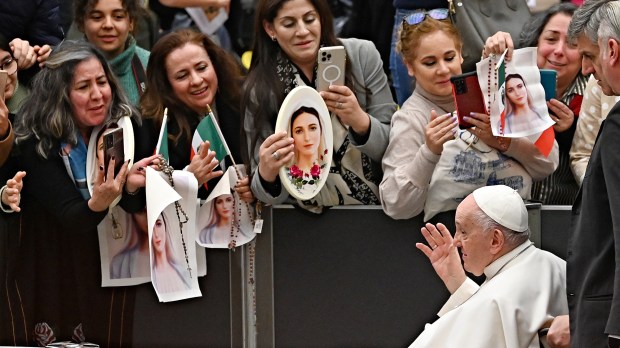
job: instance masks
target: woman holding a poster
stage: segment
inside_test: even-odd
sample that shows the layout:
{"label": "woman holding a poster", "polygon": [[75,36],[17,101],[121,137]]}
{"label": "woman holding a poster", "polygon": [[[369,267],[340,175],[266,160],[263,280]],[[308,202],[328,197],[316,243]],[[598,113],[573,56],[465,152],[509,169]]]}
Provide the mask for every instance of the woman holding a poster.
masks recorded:
{"label": "woman holding a poster", "polygon": [[[567,38],[568,26],[577,7],[573,4],[564,2],[553,6],[531,18],[524,26],[516,46],[521,47],[537,47],[537,65],[539,69],[551,69],[557,71],[556,97],[551,99],[547,103],[550,117],[555,123],[553,129],[559,148],[559,166],[552,174],[543,180],[534,183],[532,191],[532,199],[551,205],[571,205],[578,191],[578,185],[571,172],[569,153],[575,131],[588,78],[581,74],[581,56],[575,46],[568,43]],[[487,39],[483,53],[484,58],[491,54],[502,54],[507,48],[506,60],[511,61],[515,44],[509,33],[499,32]]]}
{"label": "woman holding a poster", "polygon": [[551,174],[556,164],[557,152],[548,157],[543,156],[528,138],[506,138],[492,135],[490,115],[479,113],[465,114],[463,119],[476,127],[459,129],[450,78],[462,74],[461,39],[457,30],[449,20],[446,13],[438,18],[437,13],[407,16],[402,24],[397,48],[403,57],[410,73],[416,78],[417,84],[413,94],[393,116],[389,144],[382,162],[384,174],[380,187],[382,205],[386,214],[396,219],[405,219],[413,217],[424,211],[424,220],[428,221],[439,213],[456,209],[459,202],[478,187],[503,184],[515,189],[525,199],[529,198],[532,182]]}

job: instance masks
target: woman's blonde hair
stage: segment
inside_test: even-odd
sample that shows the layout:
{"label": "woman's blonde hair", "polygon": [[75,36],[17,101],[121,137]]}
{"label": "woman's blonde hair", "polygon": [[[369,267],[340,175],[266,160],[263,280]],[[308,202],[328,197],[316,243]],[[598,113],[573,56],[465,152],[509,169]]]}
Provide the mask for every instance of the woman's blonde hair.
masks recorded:
{"label": "woman's blonde hair", "polygon": [[415,58],[422,39],[426,35],[438,31],[442,31],[454,40],[455,46],[459,52],[461,52],[463,44],[462,40],[457,28],[448,20],[437,20],[427,16],[420,24],[410,25],[403,21],[399,29],[398,38],[396,49],[406,63],[412,63]]}

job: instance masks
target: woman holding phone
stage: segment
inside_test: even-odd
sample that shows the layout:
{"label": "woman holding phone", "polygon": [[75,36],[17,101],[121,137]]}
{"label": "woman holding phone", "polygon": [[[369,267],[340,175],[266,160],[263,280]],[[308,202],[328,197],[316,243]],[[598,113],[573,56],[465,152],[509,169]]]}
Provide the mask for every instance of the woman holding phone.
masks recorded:
{"label": "woman holding phone", "polygon": [[61,340],[87,340],[107,347],[118,346],[132,338],[130,328],[132,305],[114,299],[126,299],[128,289],[122,287],[112,288],[101,288],[100,258],[97,231],[97,226],[107,215],[110,204],[125,190],[135,190],[135,186],[144,185],[144,176],[138,169],[145,166],[154,158],[139,161],[130,169],[125,162],[117,176],[111,167],[106,174],[100,165],[91,195],[86,184],[86,159],[90,135],[96,127],[111,123],[126,115],[136,116],[105,59],[98,50],[84,42],[65,41],[56,48],[46,63],[46,67],[35,77],[31,96],[22,108],[15,129],[15,154],[1,170],[19,169],[27,171],[22,192],[22,208],[20,223],[13,232],[20,236],[19,242],[12,247],[6,291],[11,308],[22,308],[9,314],[0,310],[0,320],[5,327],[24,328],[10,333],[11,341],[19,345],[32,345],[31,332],[49,333],[38,336],[36,344],[46,346],[51,336]]}
{"label": "woman holding phone", "polygon": [[485,114],[462,115],[464,120],[475,127],[467,129],[458,129],[456,117],[452,113],[455,109],[450,78],[462,73],[461,40],[457,30],[448,19],[448,10],[443,11],[415,12],[404,19],[401,25],[397,47],[403,57],[409,73],[416,78],[416,88],[400,110],[393,115],[389,144],[382,162],[384,174],[380,187],[382,205],[386,214],[396,219],[407,219],[425,211],[424,221],[427,221],[440,212],[454,210],[462,199],[479,187],[498,184],[505,184],[517,190],[523,198],[529,198],[532,180],[544,178],[554,170],[557,157],[557,146],[548,158],[542,155],[530,140],[523,138],[501,138],[492,135],[489,116]]}
{"label": "woman holding phone", "polygon": [[[568,27],[577,6],[570,3],[562,3],[552,6],[547,10],[533,16],[524,26],[519,39],[518,47],[537,47],[537,64],[540,69],[552,69],[557,71],[556,97],[547,102],[550,116],[556,123],[553,127],[559,147],[559,165],[553,174],[540,181],[534,183],[532,191],[532,199],[540,201],[544,204],[559,205],[572,205],[578,190],[578,185],[571,172],[569,153],[587,82],[587,77],[581,74],[581,56],[576,47],[567,42],[567,33]],[[484,58],[491,54],[501,54],[507,49],[506,60],[511,60],[514,43],[509,33],[499,32],[487,39],[483,53]]]}
{"label": "woman holding phone", "polygon": [[256,11],[255,36],[251,66],[244,88],[242,112],[247,154],[252,168],[252,191],[259,200],[268,203],[282,203],[290,197],[282,187],[278,174],[280,168],[290,162],[294,155],[294,140],[285,131],[274,134],[274,127],[279,108],[287,95],[293,88],[303,85],[315,87],[317,83],[316,69],[320,46],[344,46],[347,57],[344,71],[345,85],[331,85],[327,91],[320,92],[332,116],[334,149],[327,149],[333,151],[332,164],[325,185],[312,201],[296,202],[301,207],[314,212],[321,212],[323,207],[347,204],[379,204],[378,186],[381,175],[379,164],[387,145],[390,118],[396,108],[380,60],[380,55],[371,42],[354,39],[336,39],[333,28],[333,18],[326,0],[259,0]]}

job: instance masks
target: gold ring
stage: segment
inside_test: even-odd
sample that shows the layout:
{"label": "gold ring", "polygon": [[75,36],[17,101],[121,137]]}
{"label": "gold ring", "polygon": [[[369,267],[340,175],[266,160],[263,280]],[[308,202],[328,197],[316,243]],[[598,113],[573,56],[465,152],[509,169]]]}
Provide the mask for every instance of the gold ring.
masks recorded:
{"label": "gold ring", "polygon": [[280,156],[278,152],[276,151],[275,150],[272,154],[272,156],[276,161],[280,160]]}
{"label": "gold ring", "polygon": [[342,109],[342,105],[344,105],[340,102],[338,102],[336,106],[337,109]]}

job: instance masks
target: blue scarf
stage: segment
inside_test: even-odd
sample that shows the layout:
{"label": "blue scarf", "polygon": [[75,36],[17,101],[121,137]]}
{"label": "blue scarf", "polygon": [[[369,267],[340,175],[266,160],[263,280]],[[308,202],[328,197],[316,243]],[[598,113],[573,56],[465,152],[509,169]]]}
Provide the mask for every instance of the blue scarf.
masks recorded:
{"label": "blue scarf", "polygon": [[86,173],[87,147],[81,135],[77,135],[77,144],[74,148],[71,144],[65,143],[61,143],[61,155],[68,173],[75,183],[77,189],[78,189],[85,200],[91,199],[90,193],[87,186]]}

